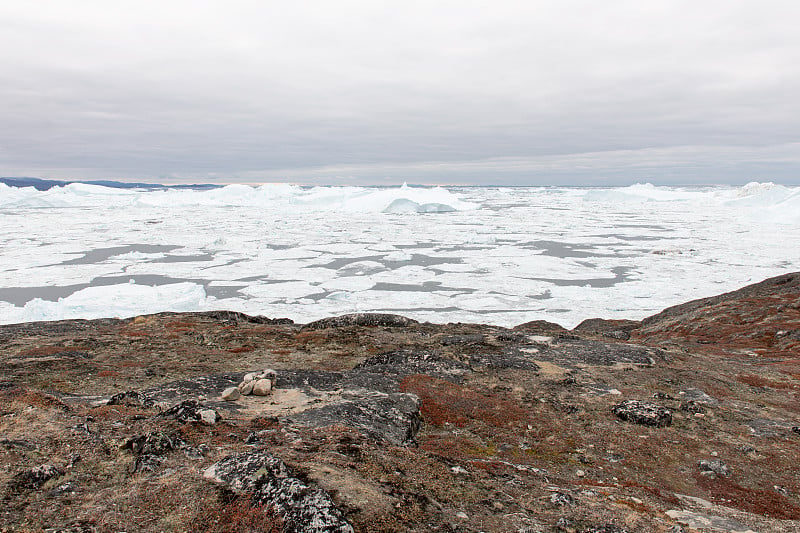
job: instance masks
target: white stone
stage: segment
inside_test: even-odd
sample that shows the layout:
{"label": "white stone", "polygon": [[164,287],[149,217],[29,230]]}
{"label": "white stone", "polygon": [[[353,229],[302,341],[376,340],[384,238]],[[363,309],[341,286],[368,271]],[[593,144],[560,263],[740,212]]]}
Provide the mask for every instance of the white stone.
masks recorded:
{"label": "white stone", "polygon": [[243,395],[248,395],[252,394],[255,382],[253,381],[244,381],[239,384],[238,388],[239,392]]}
{"label": "white stone", "polygon": [[275,370],[271,369],[265,369],[260,375],[261,378],[270,380],[273,387],[274,387],[275,383],[277,380],[277,373]]}
{"label": "white stone", "polygon": [[219,419],[219,415],[213,410],[209,409],[205,409],[197,412],[200,417],[200,421],[207,425],[214,425]]}
{"label": "white stone", "polygon": [[257,373],[253,372],[252,372],[245,374],[243,378],[243,382],[248,382],[253,381],[257,378]]}
{"label": "white stone", "polygon": [[272,382],[268,379],[260,379],[256,381],[255,380],[252,392],[254,395],[263,396],[270,394],[272,387]]}
{"label": "white stone", "polygon": [[241,393],[237,387],[229,387],[224,390],[221,395],[221,399],[228,401],[233,401],[237,400],[241,397]]}

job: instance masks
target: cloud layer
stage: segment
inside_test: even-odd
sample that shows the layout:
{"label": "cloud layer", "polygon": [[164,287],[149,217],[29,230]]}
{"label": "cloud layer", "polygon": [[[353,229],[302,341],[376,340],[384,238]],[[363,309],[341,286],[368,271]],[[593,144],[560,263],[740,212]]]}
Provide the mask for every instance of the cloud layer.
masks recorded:
{"label": "cloud layer", "polygon": [[0,12],[0,174],[98,178],[349,183],[397,182],[546,184],[555,183],[624,183],[646,179],[666,183],[739,182],[758,178],[797,184],[800,180],[800,69],[800,34],[796,30],[800,4],[792,1],[683,1],[644,2],[413,2],[304,2],[295,7],[282,2],[68,2],[4,3]]}

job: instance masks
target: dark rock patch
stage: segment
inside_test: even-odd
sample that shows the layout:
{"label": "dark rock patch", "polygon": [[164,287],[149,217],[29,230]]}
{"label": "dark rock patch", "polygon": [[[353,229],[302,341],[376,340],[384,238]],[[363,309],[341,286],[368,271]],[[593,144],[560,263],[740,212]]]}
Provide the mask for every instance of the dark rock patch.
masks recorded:
{"label": "dark rock patch", "polygon": [[129,469],[129,473],[146,472],[155,472],[166,459],[164,455],[187,445],[181,438],[174,434],[168,434],[161,432],[152,432],[145,434],[132,437],[125,442],[122,447],[124,449],[129,449],[135,456],[134,460]]}
{"label": "dark rock patch", "polygon": [[356,365],[355,371],[363,370],[375,373],[388,373],[398,376],[398,381],[407,375],[422,373],[442,377],[462,375],[470,368],[465,364],[455,360],[441,357],[434,353],[426,351],[398,350],[375,355]]}
{"label": "dark rock patch", "polygon": [[511,369],[535,371],[539,370],[539,366],[533,361],[534,357],[528,352],[512,347],[506,349],[499,353],[489,352],[484,352],[474,353],[470,355],[470,365],[473,369],[482,367],[493,369]]}
{"label": "dark rock patch", "polygon": [[702,460],[698,462],[699,471],[703,474],[714,474],[724,476],[730,476],[730,469],[725,463],[717,459],[711,460]]}
{"label": "dark rock patch", "polygon": [[534,320],[518,325],[513,328],[514,331],[519,331],[527,333],[547,335],[556,335],[569,333],[569,331],[561,325],[543,320]]}
{"label": "dark rock patch", "polygon": [[298,388],[305,389],[310,387],[318,390],[329,391],[342,388],[345,380],[345,374],[341,372],[333,372],[314,370],[300,370],[294,369],[290,370],[282,370],[278,372],[275,388]]}
{"label": "dark rock patch", "polygon": [[224,484],[236,492],[242,492],[251,496],[253,502],[270,506],[280,515],[284,522],[284,531],[288,533],[352,533],[353,529],[340,510],[325,491],[310,486],[296,477],[281,459],[265,451],[255,451],[247,453],[229,456],[213,465],[204,472],[204,477],[215,482]]}
{"label": "dark rock patch", "polygon": [[145,394],[137,391],[127,391],[113,395],[108,401],[106,405],[122,405],[136,407],[151,407],[155,404],[154,400]]}
{"label": "dark rock patch", "polygon": [[325,427],[339,424],[356,429],[373,439],[383,440],[396,445],[413,445],[415,436],[421,426],[420,407],[419,399],[414,394],[402,393],[386,393],[365,389],[363,390],[348,390],[342,393],[341,399],[318,408],[307,410],[287,418],[285,422],[314,427]]}
{"label": "dark rock patch", "polygon": [[303,326],[303,329],[311,329],[311,330],[352,326],[385,327],[407,327],[419,323],[415,320],[411,319],[399,315],[378,313],[355,313],[340,316],[327,318],[312,322]]}
{"label": "dark rock patch", "polygon": [[63,471],[55,466],[50,464],[45,464],[34,468],[17,473],[10,482],[10,486],[12,490],[39,490],[48,480],[64,475]]}
{"label": "dark rock patch", "polygon": [[572,329],[572,332],[584,335],[593,335],[606,337],[621,340],[626,340],[630,339],[630,332],[641,325],[641,321],[625,320],[611,320],[595,318],[585,320]]}
{"label": "dark rock patch", "polygon": [[169,434],[161,432],[153,432],[142,435],[135,436],[130,438],[123,444],[122,448],[131,450],[135,455],[147,454],[162,455],[168,452],[179,448],[185,445],[184,441],[174,434]]}
{"label": "dark rock patch", "polygon": [[787,436],[792,429],[791,424],[785,421],[762,418],[758,418],[746,422],[753,436],[760,437],[770,437]]}
{"label": "dark rock patch", "polygon": [[156,402],[167,403],[200,397],[215,398],[226,388],[238,385],[241,381],[246,372],[236,372],[234,373],[213,374],[176,381],[148,389],[142,393]]}
{"label": "dark rock patch", "polygon": [[607,343],[598,341],[581,339],[554,339],[549,345],[538,344],[530,346],[539,352],[535,354],[535,358],[563,365],[577,365],[582,364],[608,366],[619,364],[632,364],[650,366],[654,365],[657,360],[666,360],[666,353],[660,350],[642,346],[629,344]]}
{"label": "dark rock patch", "polygon": [[193,422],[200,422],[211,425],[222,419],[218,412],[212,409],[195,400],[184,400],[184,401],[164,411],[157,415],[159,417],[170,417],[182,423]]}
{"label": "dark rock patch", "polygon": [[464,334],[462,335],[449,335],[442,337],[440,341],[442,345],[446,346],[457,345],[482,345],[486,344],[486,337],[481,334]]}
{"label": "dark rock patch", "polygon": [[671,425],[672,421],[672,415],[671,411],[655,404],[634,400],[627,400],[612,407],[612,411],[616,416],[623,420],[637,424],[655,427],[665,427]]}

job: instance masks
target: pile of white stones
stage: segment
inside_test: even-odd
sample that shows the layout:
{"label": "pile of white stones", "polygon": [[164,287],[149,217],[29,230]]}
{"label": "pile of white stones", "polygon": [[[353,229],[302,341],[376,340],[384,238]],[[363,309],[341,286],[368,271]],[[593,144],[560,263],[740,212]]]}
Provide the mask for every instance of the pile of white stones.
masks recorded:
{"label": "pile of white stones", "polygon": [[234,401],[238,399],[243,395],[248,395],[265,396],[270,394],[275,385],[277,378],[277,373],[271,369],[267,369],[261,372],[251,372],[245,375],[242,382],[236,387],[230,387],[224,390],[221,396],[222,400]]}

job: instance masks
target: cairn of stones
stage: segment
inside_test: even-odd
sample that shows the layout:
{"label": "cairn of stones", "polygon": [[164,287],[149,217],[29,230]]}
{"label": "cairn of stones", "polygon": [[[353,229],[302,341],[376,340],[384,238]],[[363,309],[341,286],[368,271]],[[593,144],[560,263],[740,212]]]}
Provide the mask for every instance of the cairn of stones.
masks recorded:
{"label": "cairn of stones", "polygon": [[221,395],[222,399],[229,401],[234,401],[238,399],[243,395],[266,396],[270,394],[275,386],[277,378],[277,373],[271,369],[267,369],[261,372],[252,372],[245,374],[242,381],[238,386],[225,389]]}

